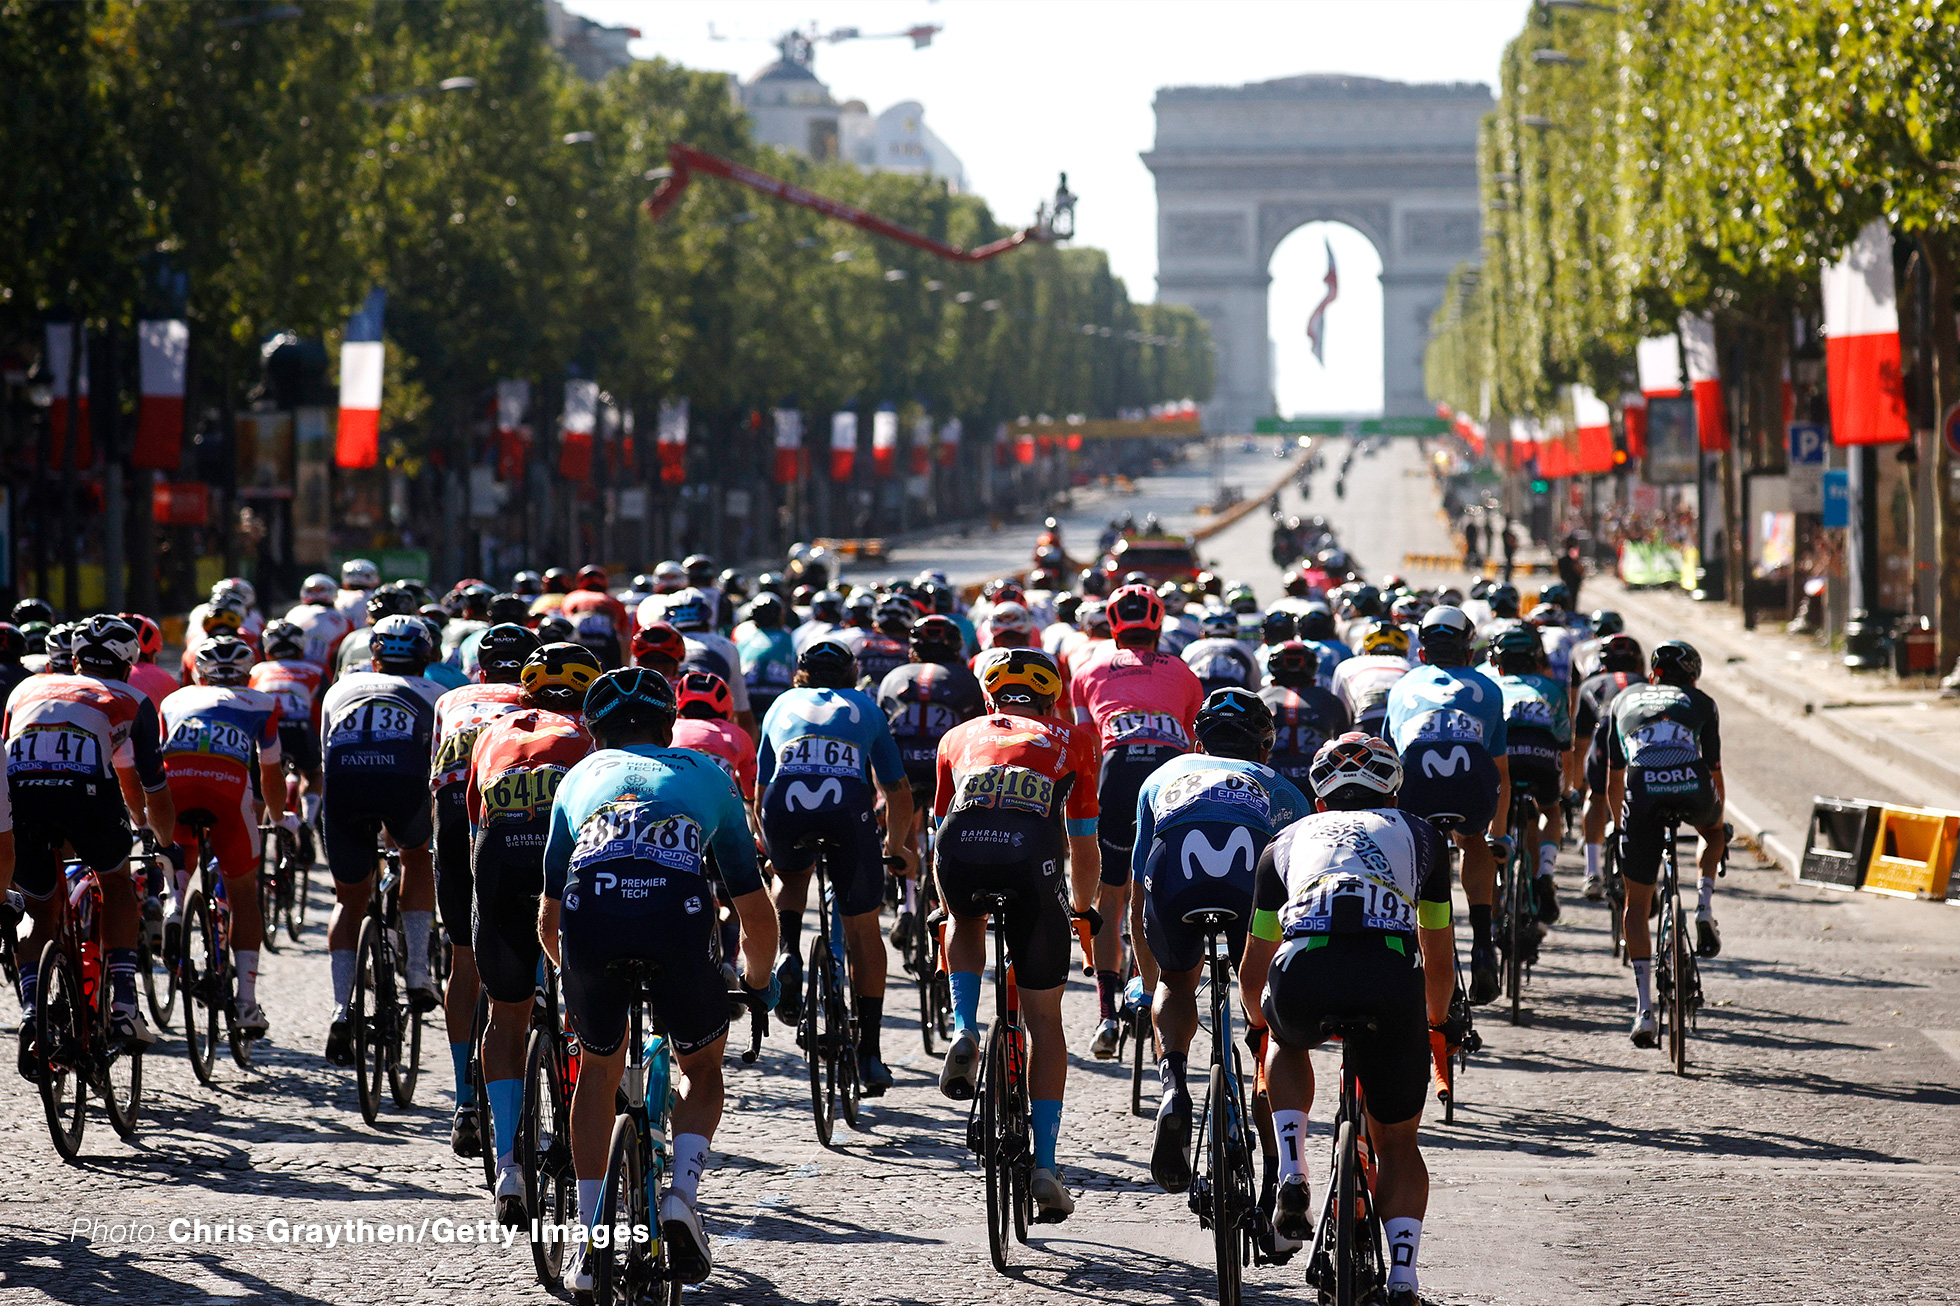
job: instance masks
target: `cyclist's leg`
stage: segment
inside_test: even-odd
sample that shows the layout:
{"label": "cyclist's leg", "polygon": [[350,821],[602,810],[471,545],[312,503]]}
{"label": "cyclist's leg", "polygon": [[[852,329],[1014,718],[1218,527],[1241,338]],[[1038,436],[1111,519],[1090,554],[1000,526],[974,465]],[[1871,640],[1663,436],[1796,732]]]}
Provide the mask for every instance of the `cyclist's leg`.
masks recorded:
{"label": "cyclist's leg", "polygon": [[1320,1044],[1320,1003],[1312,972],[1315,968],[1314,950],[1324,955],[1324,945],[1309,951],[1307,939],[1282,944],[1273,959],[1261,1008],[1268,1030],[1265,1061],[1266,1085],[1278,1147],[1278,1174],[1281,1185],[1306,1183],[1307,1116],[1314,1098],[1315,1082],[1310,1051]]}
{"label": "cyclist's leg", "polygon": [[801,932],[817,855],[815,848],[798,849],[795,845],[812,822],[812,813],[788,808],[781,783],[773,782],[763,790],[759,803],[762,844],[777,878],[774,895],[779,927],[779,952],[775,972],[781,984],[778,1012],[784,1020],[793,1020],[801,1005]]}
{"label": "cyclist's leg", "polygon": [[1641,790],[1639,770],[1628,768],[1624,803],[1620,818],[1621,840],[1619,868],[1625,895],[1623,930],[1627,956],[1633,973],[1637,1004],[1635,1038],[1641,1038],[1640,1019],[1652,1013],[1652,940],[1649,925],[1649,917],[1662,857],[1663,821]]}
{"label": "cyclist's leg", "polygon": [[14,782],[15,858],[12,883],[24,899],[26,916],[17,941],[15,960],[18,970],[18,993],[23,1015],[20,1030],[20,1073],[31,1081],[35,1076],[32,1053],[33,1012],[38,989],[38,962],[53,929],[63,813],[73,805],[57,795],[58,784],[37,785],[30,789],[17,778]]}
{"label": "cyclist's leg", "polygon": [[1429,1056],[1423,970],[1374,939],[1352,957],[1350,973],[1359,988],[1368,995],[1377,1029],[1357,1038],[1348,1055],[1364,1092],[1369,1137],[1379,1164],[1374,1196],[1389,1255],[1389,1284],[1416,1287],[1416,1259],[1428,1194],[1428,1174],[1416,1139],[1427,1088]]}
{"label": "cyclist's leg", "polygon": [[[1101,884],[1097,905],[1103,924],[1093,941],[1100,1022],[1096,1049],[1099,1056],[1114,1054],[1114,1027],[1124,979],[1121,937],[1123,919],[1132,906],[1131,884],[1135,834],[1135,810],[1138,791],[1157,764],[1158,748],[1122,745],[1103,753],[1098,783],[1099,814],[1097,832],[1101,848]],[[1144,948],[1134,949],[1146,992],[1154,991],[1156,966]],[[1140,919],[1131,919],[1132,944],[1141,936]]]}
{"label": "cyclist's leg", "polygon": [[489,998],[489,1021],[482,1041],[481,1060],[498,1168],[512,1165],[517,1122],[522,1096],[523,1057],[541,952],[536,926],[543,874],[534,849],[508,849],[499,835],[485,833],[476,840],[472,950]]}
{"label": "cyclist's leg", "polygon": [[403,786],[384,813],[383,822],[388,834],[400,851],[402,870],[400,903],[407,982],[411,1002],[417,1010],[433,1010],[440,1000],[429,980],[429,946],[435,918],[435,884],[433,852],[430,847],[434,830],[431,797],[423,785]]}
{"label": "cyclist's leg", "polygon": [[452,1057],[457,1108],[474,1107],[474,1088],[468,1073],[469,1047],[480,980],[473,947],[472,926],[474,886],[471,868],[471,843],[463,784],[446,786],[434,794],[435,812],[434,845],[437,907],[443,930],[451,945],[451,966],[443,997],[446,1034]]}
{"label": "cyclist's leg", "polygon": [[1035,1200],[1052,1219],[1072,1214],[1075,1202],[1055,1176],[1067,1072],[1066,1038],[1061,1015],[1061,1000],[1071,958],[1071,925],[1064,901],[1066,862],[1053,827],[1029,819],[1019,823],[1029,836],[1023,846],[1033,854],[1008,872],[1010,883],[1018,881],[1018,896],[1007,908],[1005,939],[1016,977],[1023,1022],[1029,1034],[1028,1088],[1036,1172],[1033,1184]]}
{"label": "cyclist's leg", "polygon": [[618,957],[636,955],[629,933],[617,920],[591,908],[587,897],[568,890],[560,915],[561,983],[568,1029],[579,1038],[581,1052],[570,1114],[571,1137],[580,1222],[588,1228],[597,1222],[615,1112],[615,1099],[624,1066],[628,1006],[634,995],[630,984],[606,973],[606,964]]}
{"label": "cyclist's leg", "polygon": [[352,995],[359,932],[373,888],[376,868],[376,840],[381,818],[364,805],[371,787],[364,777],[346,776],[328,788],[327,795],[335,800],[323,806],[323,843],[335,894],[335,905],[329,919],[327,936],[334,1004],[334,1023],[341,1024]]}
{"label": "cyclist's leg", "polygon": [[1583,833],[1586,874],[1586,895],[1595,899],[1603,893],[1603,867],[1602,847],[1605,831],[1610,816],[1607,797],[1607,769],[1602,735],[1596,732],[1585,756],[1584,773],[1587,796],[1583,819]]}
{"label": "cyclist's leg", "polygon": [[1182,919],[1185,912],[1206,905],[1195,894],[1178,892],[1183,883],[1179,853],[1192,827],[1178,827],[1154,839],[1147,856],[1143,883],[1136,887],[1142,906],[1142,940],[1159,973],[1152,1001],[1152,1024],[1156,1033],[1162,1096],[1159,1118],[1178,1117],[1188,1121],[1189,1103],[1185,1074],[1187,1058],[1198,1022],[1196,991],[1202,975],[1204,935]]}
{"label": "cyclist's leg", "polygon": [[888,955],[879,915],[883,900],[884,876],[881,836],[868,802],[860,812],[839,811],[833,815],[828,868],[842,915],[851,984],[857,999],[859,1027],[858,1053],[869,1091],[881,1094],[890,1080],[881,1058],[882,1010],[887,977]]}

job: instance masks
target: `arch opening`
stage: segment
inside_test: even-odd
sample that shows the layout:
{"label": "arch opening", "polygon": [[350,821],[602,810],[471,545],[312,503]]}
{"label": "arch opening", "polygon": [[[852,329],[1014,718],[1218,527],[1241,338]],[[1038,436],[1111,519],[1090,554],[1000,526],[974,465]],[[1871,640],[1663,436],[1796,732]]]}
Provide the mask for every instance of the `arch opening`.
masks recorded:
{"label": "arch opening", "polygon": [[[1274,410],[1279,416],[1379,416],[1384,410],[1384,306],[1382,255],[1369,235],[1343,222],[1309,221],[1289,232],[1274,248],[1268,264],[1268,343]],[[1309,320],[1325,296],[1329,254],[1337,271],[1337,295],[1326,309],[1322,326],[1322,356],[1316,360],[1308,334]]]}

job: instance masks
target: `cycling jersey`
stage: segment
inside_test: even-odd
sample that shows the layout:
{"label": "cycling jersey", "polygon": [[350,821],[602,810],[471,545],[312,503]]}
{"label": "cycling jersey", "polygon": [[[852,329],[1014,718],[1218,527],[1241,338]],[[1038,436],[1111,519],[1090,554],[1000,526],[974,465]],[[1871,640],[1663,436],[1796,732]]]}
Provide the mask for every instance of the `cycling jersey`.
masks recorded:
{"label": "cycling jersey", "polygon": [[964,665],[920,662],[897,666],[885,676],[878,688],[879,707],[884,711],[915,794],[929,794],[935,782],[937,753],[940,740],[954,727],[985,712],[984,694],[976,677]]}
{"label": "cycling jersey", "polygon": [[1344,660],[1334,669],[1332,692],[1344,701],[1358,726],[1379,735],[1388,710],[1389,695],[1395,684],[1410,671],[1410,662],[1402,656],[1361,654]]}
{"label": "cycling jersey", "polygon": [[316,734],[320,723],[322,666],[308,659],[261,661],[249,669],[248,686],[271,696],[279,703],[282,738],[288,738],[301,729]]}
{"label": "cycling jersey", "polygon": [[799,655],[812,645],[826,639],[842,639],[848,628],[840,624],[813,619],[803,623],[790,632],[794,654]]}
{"label": "cycling jersey", "polygon": [[757,783],[761,788],[761,828],[770,858],[780,874],[796,874],[812,866],[821,849],[829,849],[828,870],[846,916],[876,911],[882,899],[884,876],[874,811],[876,795],[871,783],[895,784],[905,776],[903,762],[886,719],[869,696],[856,689],[795,688],[780,696],[764,721],[757,759]]}
{"label": "cycling jersey", "polygon": [[1336,640],[1304,640],[1308,647],[1316,652],[1318,660],[1316,678],[1321,687],[1332,690],[1334,674],[1338,665],[1355,655],[1346,645]]}
{"label": "cycling jersey", "polygon": [[281,758],[279,701],[270,694],[251,688],[196,686],[177,690],[162,705],[163,756],[173,802],[179,817],[175,842],[189,854],[196,848],[196,834],[181,818],[189,812],[208,812],[214,820],[208,840],[223,876],[230,879],[256,870],[260,846],[254,789],[259,765],[276,766]]}
{"label": "cycling jersey", "polygon": [[722,678],[730,690],[734,710],[737,716],[752,709],[740,657],[732,641],[725,637],[711,632],[690,632],[683,635],[685,650],[680,669],[707,671]]}
{"label": "cycling jersey", "polygon": [[435,702],[429,784],[432,791],[467,782],[471,775],[472,752],[485,727],[498,718],[520,710],[521,686],[509,683],[476,683],[445,691]]}
{"label": "cycling jersey", "polygon": [[1443,667],[1428,664],[1413,668],[1395,682],[1387,699],[1388,738],[1404,755],[1417,742],[1476,742],[1492,757],[1504,757],[1508,747],[1501,691],[1487,675],[1469,666]]}
{"label": "cycling jersey", "polygon": [[1298,787],[1308,783],[1312,759],[1324,742],[1350,729],[1352,721],[1346,705],[1332,693],[1316,684],[1298,687],[1270,686],[1259,693],[1273,715],[1276,734],[1267,765]]}
{"label": "cycling jersey", "polygon": [[1195,719],[1205,694],[1196,674],[1178,657],[1147,650],[1118,647],[1112,642],[1099,646],[1103,651],[1072,675],[1076,720],[1095,724],[1103,751],[1130,745],[1159,745],[1186,751],[1195,735]]}
{"label": "cycling jersey", "polygon": [[1094,659],[1100,656],[1107,650],[1115,646],[1109,636],[1096,636],[1078,630],[1076,639],[1063,641],[1061,654],[1063,675],[1071,680]]}
{"label": "cycling jersey", "polygon": [[791,634],[780,629],[765,630],[752,627],[738,643],[741,672],[753,711],[764,716],[779,695],[792,687],[796,660],[796,652]]}
{"label": "cycling jersey", "polygon": [[356,623],[334,606],[326,604],[303,604],[292,608],[283,619],[301,628],[304,638],[304,658],[324,670],[334,665],[339,646],[355,628]]}
{"label": "cycling jersey", "polygon": [[608,618],[617,639],[623,642],[630,638],[633,628],[624,604],[606,592],[599,590],[578,590],[566,595],[561,608],[562,613],[576,622],[578,615],[597,612]]}
{"label": "cycling jersey", "polygon": [[683,718],[674,722],[671,746],[704,753],[713,759],[732,778],[745,802],[754,800],[756,792],[756,746],[750,735],[735,723],[716,718]]}
{"label": "cycling jersey", "polygon": [[1612,769],[1626,768],[1625,791],[1619,822],[1623,835],[1621,874],[1636,883],[1653,884],[1658,876],[1665,822],[1674,820],[1702,829],[1720,820],[1722,804],[1715,794],[1711,772],[1721,765],[1718,710],[1712,698],[1695,687],[1643,683],[1630,686],[1613,701],[1610,721],[1605,727],[1607,762]]}
{"label": "cycling jersey", "polygon": [[1571,673],[1575,648],[1578,642],[1578,635],[1567,626],[1545,626],[1539,630],[1540,641],[1549,663],[1549,676],[1560,685],[1568,684]]}
{"label": "cycling jersey", "polygon": [[933,813],[938,820],[965,811],[1019,813],[1050,822],[1064,821],[1067,834],[1080,836],[1096,832],[1099,799],[1090,778],[1098,763],[1092,734],[1086,728],[1038,718],[996,713],[956,725],[941,739],[936,753]]}
{"label": "cycling jersey", "polygon": [[1628,686],[1642,682],[1639,677],[1627,672],[1595,672],[1578,687],[1573,719],[1575,740],[1585,741],[1584,779],[1589,790],[1603,794],[1607,784],[1606,742],[1605,734],[1609,727],[1612,705]]}
{"label": "cycling jersey", "polygon": [[890,671],[909,662],[910,653],[908,645],[904,642],[874,630],[867,632],[857,651],[861,687],[874,695]]}
{"label": "cycling jersey", "polygon": [[443,691],[462,687],[472,682],[459,668],[440,662],[432,662],[424,669],[422,676]]}
{"label": "cycling jersey", "polygon": [[444,626],[440,647],[440,662],[473,676],[474,668],[464,668],[462,658],[462,649],[464,644],[488,629],[489,623],[477,620],[453,619]]}
{"label": "cycling jersey", "polygon": [[1537,673],[1499,674],[1496,679],[1503,698],[1508,735],[1514,735],[1520,727],[1547,733],[1563,748],[1572,742],[1573,730],[1567,707],[1567,691],[1560,681],[1549,675]]}
{"label": "cycling jersey", "polygon": [[423,677],[359,671],[337,682],[327,693],[322,706],[325,782],[321,819],[329,868],[338,882],[359,884],[373,875],[377,835],[383,828],[401,849],[418,850],[429,844],[433,821],[427,784],[432,753],[435,707],[443,688]]}
{"label": "cycling jersey", "polygon": [[1210,637],[1197,640],[1183,649],[1181,658],[1198,679],[1205,693],[1224,687],[1257,688],[1259,676],[1255,660],[1237,639]]}
{"label": "cycling jersey", "polygon": [[1327,812],[1309,814],[1276,835],[1260,859],[1254,904],[1262,919],[1275,918],[1261,937],[1295,938],[1369,931],[1412,936],[1419,923],[1438,925],[1447,922],[1450,888],[1449,863],[1440,837],[1426,819],[1394,808]]}
{"label": "cycling jersey", "polygon": [[343,640],[336,655],[335,679],[339,680],[355,673],[376,671],[370,651],[369,637],[361,634],[356,630],[351,638]]}
{"label": "cycling jersey", "polygon": [[[988,668],[996,662],[1009,659],[1016,650],[1014,646],[996,645],[978,652],[970,659],[969,670],[977,683],[985,674]],[[1076,717],[1068,680],[1063,678],[1060,692],[1055,702],[1050,706],[1049,715],[1059,720],[1074,721]],[[980,710],[985,711],[984,692]]]}
{"label": "cycling jersey", "polygon": [[369,625],[366,609],[370,591],[364,589],[342,588],[337,591],[333,604],[334,609],[349,621],[351,630],[357,630]]}
{"label": "cycling jersey", "polygon": [[[1186,824],[1207,823],[1243,826],[1263,840],[1313,810],[1313,803],[1291,782],[1270,767],[1256,762],[1193,752],[1174,758],[1155,770],[1138,792],[1136,816],[1137,828],[1135,871],[1142,877],[1148,841]],[[1214,860],[1193,854],[1182,865],[1187,880],[1196,868],[1214,876],[1222,873]],[[1249,893],[1253,857],[1245,859],[1246,887]]]}

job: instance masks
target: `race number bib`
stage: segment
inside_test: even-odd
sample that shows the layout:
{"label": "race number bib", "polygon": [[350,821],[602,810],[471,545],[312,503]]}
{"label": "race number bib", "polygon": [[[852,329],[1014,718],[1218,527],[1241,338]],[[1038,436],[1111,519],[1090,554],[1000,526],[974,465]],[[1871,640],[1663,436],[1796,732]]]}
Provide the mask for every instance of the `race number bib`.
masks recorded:
{"label": "race number bib", "polygon": [[[570,860],[575,870],[598,863],[631,860],[673,872],[700,875],[702,858],[702,830],[698,823],[686,815],[659,816],[642,805],[628,801],[618,801],[599,808],[581,826]],[[600,897],[600,890],[587,884],[594,897]],[[614,867],[615,876],[624,874]]]}
{"label": "race number bib", "polygon": [[92,733],[77,727],[58,724],[28,724],[10,741],[7,767],[9,774],[17,772],[67,772],[98,776],[103,770],[99,739]]}
{"label": "race number bib", "polygon": [[337,747],[414,739],[416,731],[416,714],[403,704],[385,699],[377,699],[362,703],[335,720],[327,743],[329,747]]}
{"label": "race number bib", "polygon": [[244,730],[230,723],[219,720],[192,718],[179,723],[165,742],[163,750],[167,756],[187,753],[219,756],[242,762],[250,761],[252,740]]}
{"label": "race number bib", "polygon": [[1160,826],[1168,824],[1174,815],[1187,807],[1206,802],[1226,805],[1235,810],[1234,820],[1242,818],[1264,826],[1269,823],[1271,799],[1267,790],[1254,778],[1243,773],[1220,768],[1193,772],[1178,777],[1158,791],[1152,804],[1155,819]]}
{"label": "race number bib", "polygon": [[1674,721],[1663,718],[1649,722],[1625,736],[1625,749],[1629,763],[1644,766],[1675,766],[1699,760],[1701,756],[1698,740],[1691,729]]}
{"label": "race number bib", "polygon": [[850,741],[816,735],[805,735],[787,743],[778,752],[778,773],[786,775],[822,775],[856,779],[863,775],[860,748]]}
{"label": "race number bib", "polygon": [[958,792],[953,804],[954,811],[976,808],[1023,812],[1044,818],[1050,814],[1054,797],[1054,782],[1048,777],[1027,768],[1011,766],[992,766],[960,776]]}
{"label": "race number bib", "polygon": [[1126,744],[1161,743],[1187,749],[1190,741],[1179,719],[1170,713],[1127,711],[1114,714],[1105,721],[1103,732],[1104,749]]}
{"label": "race number bib", "polygon": [[504,772],[490,785],[481,790],[484,825],[508,821],[532,822],[547,819],[558,787],[568,768],[552,765]]}
{"label": "race number bib", "polygon": [[1328,933],[1342,908],[1351,913],[1361,929],[1406,933],[1416,929],[1414,907],[1394,886],[1355,874],[1343,874],[1321,878],[1309,884],[1294,905],[1289,933],[1296,934]]}
{"label": "race number bib", "polygon": [[1537,727],[1550,731],[1553,727],[1553,714],[1550,705],[1541,699],[1534,697],[1516,701],[1507,708],[1507,722],[1530,727]]}
{"label": "race number bib", "polygon": [[1483,743],[1485,735],[1483,722],[1472,714],[1451,708],[1426,713],[1415,721],[1409,742],[1468,742]]}

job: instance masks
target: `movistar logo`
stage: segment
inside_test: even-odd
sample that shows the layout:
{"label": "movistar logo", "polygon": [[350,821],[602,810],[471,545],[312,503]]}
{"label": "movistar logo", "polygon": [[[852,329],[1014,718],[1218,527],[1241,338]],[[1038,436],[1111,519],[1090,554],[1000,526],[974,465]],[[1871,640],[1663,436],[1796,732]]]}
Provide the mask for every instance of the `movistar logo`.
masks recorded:
{"label": "movistar logo", "polygon": [[1422,766],[1425,776],[1433,778],[1454,776],[1459,770],[1468,771],[1471,766],[1471,759],[1466,747],[1458,743],[1446,755],[1435,751],[1426,752],[1422,758]]}
{"label": "movistar logo", "polygon": [[841,782],[832,776],[813,788],[801,780],[790,781],[785,794],[785,805],[790,810],[814,810],[840,802],[843,794]]}
{"label": "movistar logo", "polygon": [[785,698],[778,701],[783,711],[814,725],[827,725],[841,714],[847,714],[852,724],[860,721],[860,709],[850,699],[839,696],[832,698]]}
{"label": "movistar logo", "polygon": [[1181,852],[1181,862],[1187,880],[1195,879],[1198,869],[1213,878],[1227,878],[1239,869],[1241,852],[1244,856],[1244,870],[1249,876],[1257,857],[1250,830],[1243,826],[1234,826],[1222,847],[1213,846],[1209,837],[1201,828],[1193,827],[1187,831]]}

